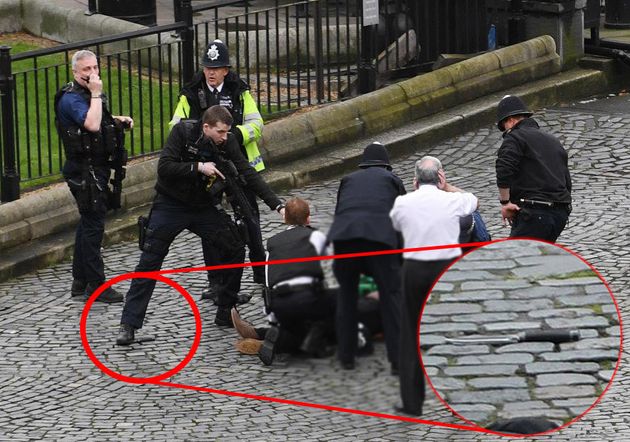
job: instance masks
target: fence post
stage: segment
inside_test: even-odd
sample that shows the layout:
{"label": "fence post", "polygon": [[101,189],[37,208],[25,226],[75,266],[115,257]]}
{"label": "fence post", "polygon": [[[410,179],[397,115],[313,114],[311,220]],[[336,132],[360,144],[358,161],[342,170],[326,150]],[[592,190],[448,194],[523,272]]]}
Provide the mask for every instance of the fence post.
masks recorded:
{"label": "fence post", "polygon": [[181,0],[173,0],[173,2],[174,22],[178,22],[182,20],[181,15]]}
{"label": "fence post", "polygon": [[20,198],[20,191],[19,187],[20,179],[16,164],[13,110],[13,79],[11,71],[11,59],[9,46],[0,46],[0,104],[2,111],[2,140],[4,164],[1,179],[1,187],[0,202],[6,202],[13,201]]}
{"label": "fence post", "polygon": [[194,74],[194,39],[193,16],[191,2],[191,0],[181,0],[180,19],[186,23],[186,29],[183,30],[181,34],[182,46],[182,58],[183,80],[185,82],[189,81]]}
{"label": "fence post", "polygon": [[88,10],[86,10],[83,15],[90,16],[97,13],[98,12],[96,2],[96,0],[88,0]]}
{"label": "fence post", "polygon": [[315,59],[316,81],[316,94],[318,103],[322,103],[324,99],[324,84],[323,61],[323,44],[322,21],[322,5],[320,0],[315,5],[315,49],[316,55]]}
{"label": "fence post", "polygon": [[376,54],[375,50],[376,46],[376,28],[379,21],[379,4],[378,0],[363,0],[362,5],[362,15],[361,38],[360,56],[358,70],[358,90],[359,94],[367,93],[376,90],[376,68],[374,59]]}

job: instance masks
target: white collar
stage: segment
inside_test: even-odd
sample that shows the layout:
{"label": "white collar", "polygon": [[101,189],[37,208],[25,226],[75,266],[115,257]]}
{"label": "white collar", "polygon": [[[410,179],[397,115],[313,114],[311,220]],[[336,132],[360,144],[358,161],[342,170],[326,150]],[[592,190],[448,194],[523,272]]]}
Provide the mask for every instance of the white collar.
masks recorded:
{"label": "white collar", "polygon": [[211,87],[206,81],[206,84],[210,92],[213,93],[215,89],[216,89],[219,94],[221,92],[224,85],[224,83],[221,84],[215,88]]}

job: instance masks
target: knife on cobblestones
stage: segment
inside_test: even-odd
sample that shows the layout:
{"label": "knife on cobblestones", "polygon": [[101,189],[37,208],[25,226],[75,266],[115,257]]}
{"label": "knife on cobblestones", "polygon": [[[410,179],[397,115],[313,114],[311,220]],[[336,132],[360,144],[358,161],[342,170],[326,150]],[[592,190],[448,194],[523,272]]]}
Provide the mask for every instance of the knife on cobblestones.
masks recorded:
{"label": "knife on cobblestones", "polygon": [[556,344],[576,341],[580,339],[580,334],[578,330],[559,330],[541,330],[527,331],[516,334],[505,335],[473,336],[466,336],[458,338],[446,338],[446,342],[452,344],[480,344],[503,345],[524,342],[551,342]]}

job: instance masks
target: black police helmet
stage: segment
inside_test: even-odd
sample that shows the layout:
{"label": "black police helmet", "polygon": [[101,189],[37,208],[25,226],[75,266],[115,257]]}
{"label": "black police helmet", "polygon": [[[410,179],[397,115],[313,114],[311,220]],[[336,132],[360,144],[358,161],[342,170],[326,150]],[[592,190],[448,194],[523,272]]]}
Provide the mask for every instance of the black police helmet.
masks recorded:
{"label": "black police helmet", "polygon": [[378,142],[373,142],[367,146],[364,150],[361,161],[359,164],[359,168],[365,168],[373,166],[385,166],[391,170],[391,168],[387,151],[384,145]]}
{"label": "black police helmet", "polygon": [[497,125],[500,131],[505,131],[504,120],[511,116],[522,115],[528,117],[534,114],[529,110],[523,101],[518,96],[506,95],[499,103],[497,109]]}
{"label": "black police helmet", "polygon": [[231,67],[229,59],[229,54],[227,46],[220,40],[217,39],[210,43],[208,45],[202,57],[201,61],[201,65],[204,67],[216,68],[221,67]]}

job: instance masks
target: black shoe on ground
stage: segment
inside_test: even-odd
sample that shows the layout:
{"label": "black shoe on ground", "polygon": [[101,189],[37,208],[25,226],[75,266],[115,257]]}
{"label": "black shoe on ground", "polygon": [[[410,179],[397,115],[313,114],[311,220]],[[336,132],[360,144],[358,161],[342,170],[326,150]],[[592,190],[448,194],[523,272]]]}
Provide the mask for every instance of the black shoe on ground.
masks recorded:
{"label": "black shoe on ground", "polygon": [[218,292],[217,285],[215,284],[209,284],[208,288],[202,291],[201,296],[201,300],[211,300],[215,305],[218,297]]}
{"label": "black shoe on ground", "polygon": [[240,305],[248,303],[251,300],[252,296],[251,294],[240,293],[237,295],[237,299],[236,303]]}
{"label": "black shoe on ground", "polygon": [[129,345],[134,342],[135,336],[135,328],[128,324],[123,323],[120,327],[119,334],[115,343],[120,346],[125,346]]}
{"label": "black shoe on ground", "polygon": [[[111,287],[107,287],[96,299],[95,302],[112,303],[121,303],[124,301],[124,297],[122,294]],[[96,283],[88,283],[85,290],[85,296],[89,298],[92,294],[103,282],[98,282]]]}
{"label": "black shoe on ground", "polygon": [[412,416],[414,416],[418,417],[422,415],[422,410],[411,411],[406,409],[402,404],[403,403],[398,403],[394,404],[393,408],[396,412],[401,413]]}
{"label": "black shoe on ground", "polygon": [[340,361],[341,365],[342,366],[344,370],[351,370],[355,369],[355,361],[353,360],[351,361]]}
{"label": "black shoe on ground", "polygon": [[86,282],[82,280],[74,279],[72,283],[71,292],[71,297],[74,298],[82,297],[85,295],[85,291],[87,283]]}
{"label": "black shoe on ground", "polygon": [[216,313],[215,318],[215,325],[223,327],[228,327],[232,328],[234,327],[231,316],[230,312],[231,308],[230,306],[219,306]]}
{"label": "black shoe on ground", "polygon": [[273,326],[267,330],[264,341],[258,353],[258,355],[263,364],[268,366],[272,364],[275,354],[275,345],[278,339],[280,330],[277,326]]}

